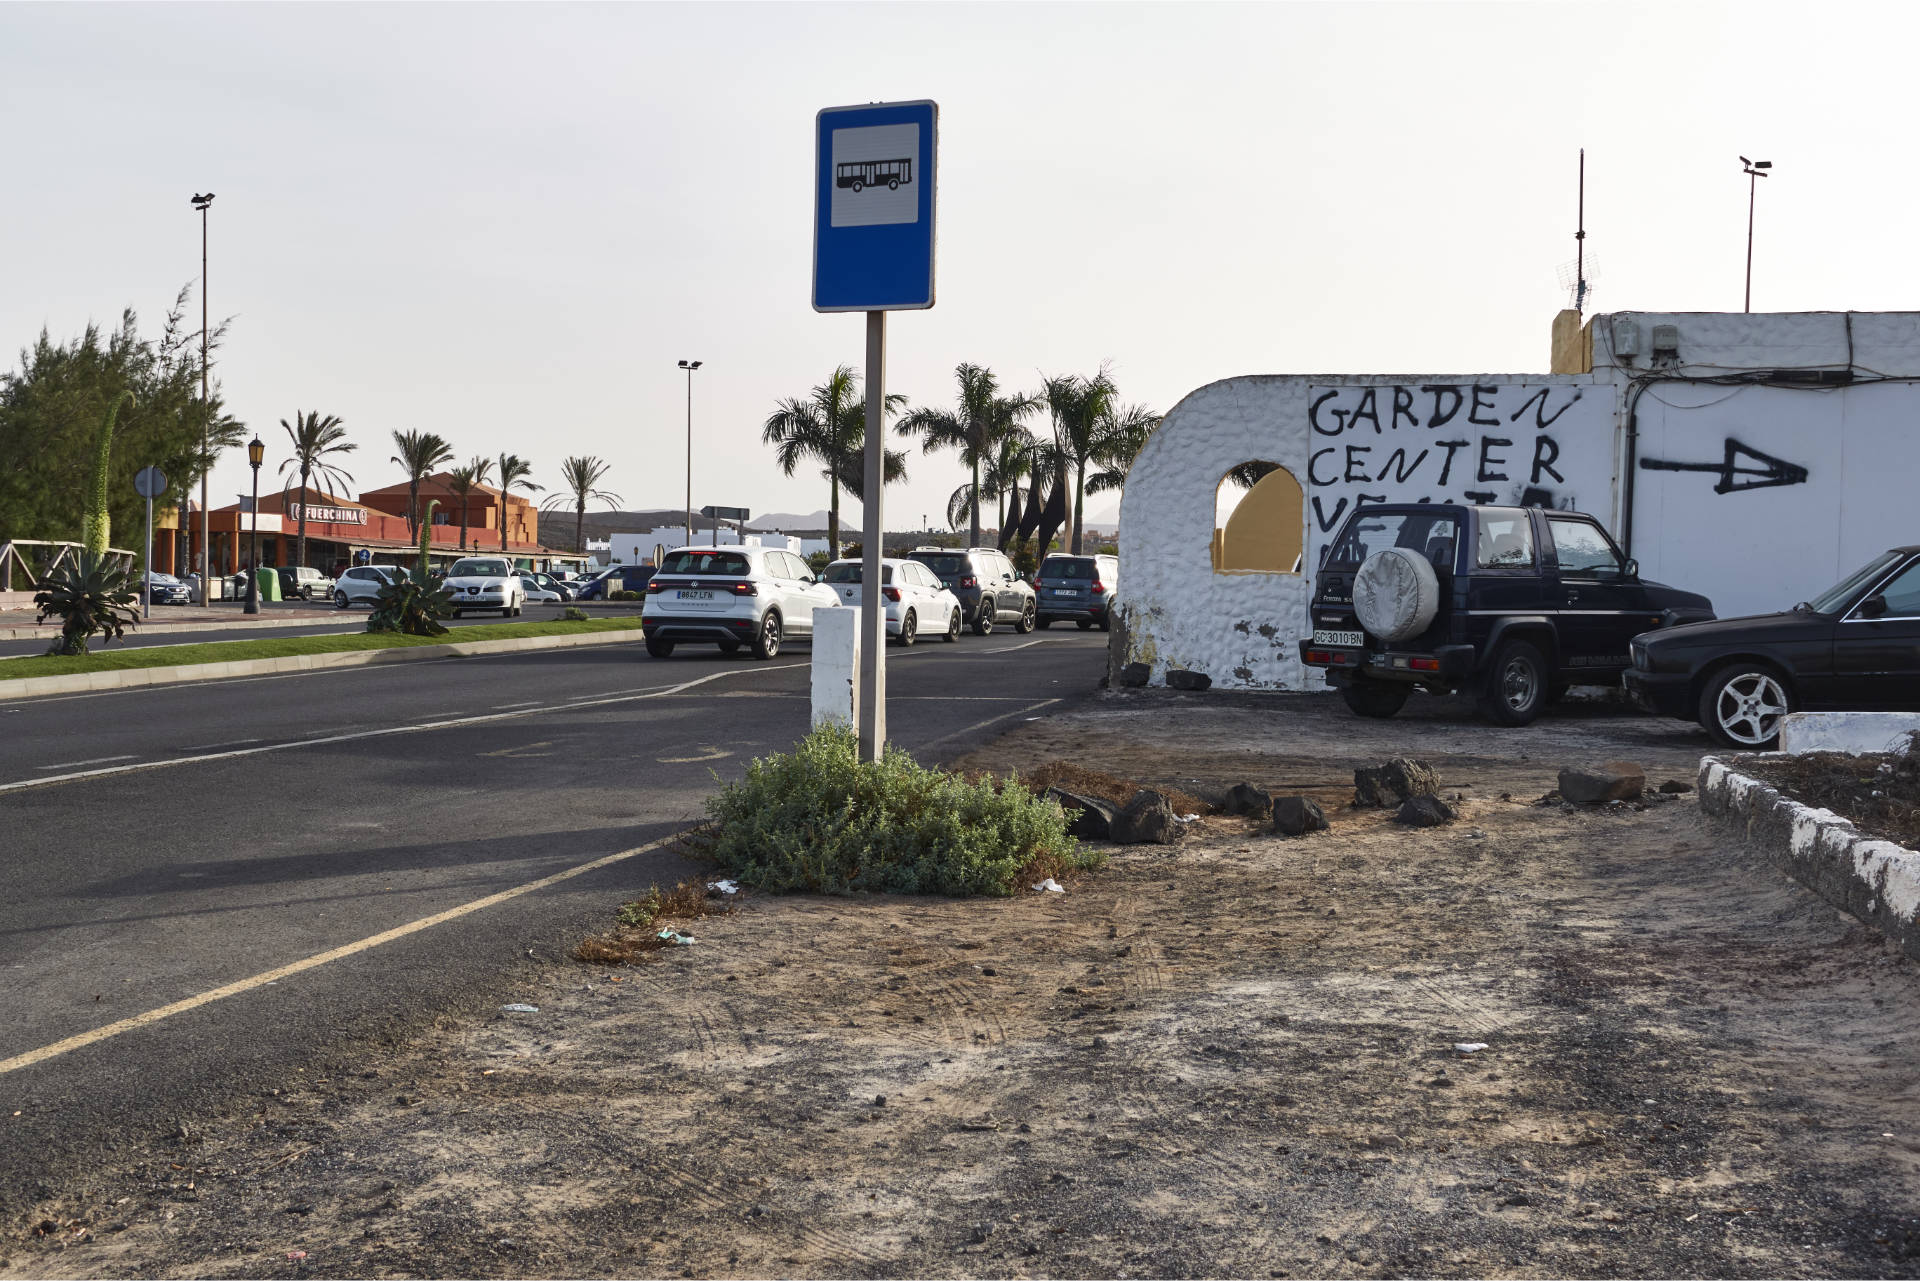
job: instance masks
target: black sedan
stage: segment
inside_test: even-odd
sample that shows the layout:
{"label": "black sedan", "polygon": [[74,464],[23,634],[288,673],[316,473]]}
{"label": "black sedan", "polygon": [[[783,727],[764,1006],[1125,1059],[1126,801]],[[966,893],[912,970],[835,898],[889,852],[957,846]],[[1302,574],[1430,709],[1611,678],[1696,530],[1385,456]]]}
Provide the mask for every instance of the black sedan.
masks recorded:
{"label": "black sedan", "polygon": [[1637,636],[1631,646],[1632,668],[1625,673],[1626,688],[1640,706],[1656,713],[1699,722],[1719,742],[1741,750],[1768,750],[1775,745],[1782,717],[1800,710],[1920,710],[1920,545],[1889,550],[1815,599],[1782,613],[1685,625]]}

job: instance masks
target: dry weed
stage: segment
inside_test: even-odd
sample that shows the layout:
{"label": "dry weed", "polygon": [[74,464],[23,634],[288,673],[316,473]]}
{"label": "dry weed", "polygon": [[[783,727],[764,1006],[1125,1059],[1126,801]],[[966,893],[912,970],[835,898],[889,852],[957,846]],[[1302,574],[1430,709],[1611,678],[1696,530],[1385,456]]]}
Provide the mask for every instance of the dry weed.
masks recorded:
{"label": "dry weed", "polygon": [[683,880],[665,890],[656,885],[636,899],[621,906],[615,929],[583,939],[572,951],[573,958],[587,964],[620,965],[636,961],[640,955],[670,945],[658,935],[661,922],[692,919],[731,912],[732,901],[710,897],[704,879]]}

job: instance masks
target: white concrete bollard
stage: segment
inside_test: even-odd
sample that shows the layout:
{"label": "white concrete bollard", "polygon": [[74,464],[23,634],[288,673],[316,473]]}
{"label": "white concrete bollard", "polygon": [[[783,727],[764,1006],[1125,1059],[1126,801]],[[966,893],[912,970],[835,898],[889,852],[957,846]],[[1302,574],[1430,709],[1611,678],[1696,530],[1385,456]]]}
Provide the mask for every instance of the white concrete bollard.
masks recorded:
{"label": "white concrete bollard", "polygon": [[813,613],[811,673],[812,727],[833,723],[852,729],[858,726],[858,685],[860,669],[859,610],[845,607],[819,607]]}

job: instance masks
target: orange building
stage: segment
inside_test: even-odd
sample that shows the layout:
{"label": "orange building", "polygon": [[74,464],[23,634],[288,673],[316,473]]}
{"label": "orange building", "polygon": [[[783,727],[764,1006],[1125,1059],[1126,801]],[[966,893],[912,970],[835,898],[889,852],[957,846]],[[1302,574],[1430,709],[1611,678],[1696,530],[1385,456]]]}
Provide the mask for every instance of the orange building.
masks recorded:
{"label": "orange building", "polygon": [[[212,569],[217,576],[238,572],[250,559],[249,543],[257,528],[261,565],[292,565],[303,513],[306,521],[306,564],[332,574],[353,563],[404,563],[417,553],[417,542],[407,526],[408,485],[404,482],[363,493],[358,501],[299,486],[260,495],[258,517],[238,503],[211,511]],[[461,504],[450,488],[448,472],[424,477],[419,488],[419,508],[438,498],[431,520],[430,559],[439,564],[469,552],[503,552],[533,569],[581,559],[539,544],[537,508],[520,495],[476,485],[466,501],[464,543]],[[169,513],[156,520],[155,568],[173,573],[178,546],[178,513]],[[197,511],[190,516],[191,561],[176,572],[197,568],[200,552],[200,523]]]}

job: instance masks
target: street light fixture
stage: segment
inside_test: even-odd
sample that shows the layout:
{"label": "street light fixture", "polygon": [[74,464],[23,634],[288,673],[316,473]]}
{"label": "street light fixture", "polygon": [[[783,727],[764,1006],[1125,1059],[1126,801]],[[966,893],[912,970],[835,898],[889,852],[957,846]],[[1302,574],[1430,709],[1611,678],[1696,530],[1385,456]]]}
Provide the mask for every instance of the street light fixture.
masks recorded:
{"label": "street light fixture", "polygon": [[1768,172],[1772,167],[1772,161],[1752,161],[1741,155],[1740,160],[1743,165],[1743,173],[1750,178],[1750,198],[1746,269],[1745,298],[1742,311],[1751,312],[1751,276],[1753,241],[1755,196],[1758,178],[1770,176]]}
{"label": "street light fixture", "polygon": [[257,436],[248,444],[248,456],[253,475],[253,494],[251,506],[252,520],[251,542],[248,573],[248,591],[243,613],[256,615],[260,612],[258,598],[259,589],[258,486],[259,472],[264,458],[264,445]]}
{"label": "street light fixture", "polygon": [[687,373],[687,443],[686,466],[687,479],[686,488],[686,524],[685,528],[686,544],[690,546],[693,542],[691,492],[692,433],[691,428],[691,381],[693,372],[699,369],[703,362],[697,360],[691,361],[682,359],[678,361],[678,367]]}
{"label": "street light fixture", "polygon": [[203,247],[202,296],[203,300],[202,361],[203,446],[201,488],[202,540],[200,571],[202,607],[211,609],[210,544],[210,505],[208,499],[208,483],[211,466],[210,423],[211,409],[208,389],[207,213],[216,195],[210,192],[191,196],[191,206],[202,214]]}

